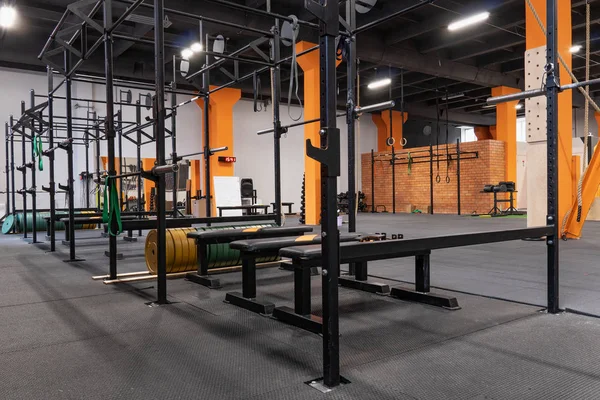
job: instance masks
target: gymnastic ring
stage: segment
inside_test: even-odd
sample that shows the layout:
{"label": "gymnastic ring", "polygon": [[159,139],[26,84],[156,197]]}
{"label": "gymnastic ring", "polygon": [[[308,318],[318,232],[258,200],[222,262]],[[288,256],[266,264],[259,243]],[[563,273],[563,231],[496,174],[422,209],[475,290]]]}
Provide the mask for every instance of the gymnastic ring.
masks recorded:
{"label": "gymnastic ring", "polygon": [[436,182],[439,183],[441,182],[441,177],[442,176],[438,175],[436,177]]}
{"label": "gymnastic ring", "polygon": [[401,146],[404,146],[402,147],[406,146],[407,142],[407,139],[406,138],[402,138],[401,142]]}
{"label": "gymnastic ring", "polygon": [[393,137],[390,137],[386,138],[386,145],[389,146],[393,146],[395,143],[395,139]]}
{"label": "gymnastic ring", "polygon": [[450,177],[448,175],[446,178],[446,183],[450,183],[451,181]]}

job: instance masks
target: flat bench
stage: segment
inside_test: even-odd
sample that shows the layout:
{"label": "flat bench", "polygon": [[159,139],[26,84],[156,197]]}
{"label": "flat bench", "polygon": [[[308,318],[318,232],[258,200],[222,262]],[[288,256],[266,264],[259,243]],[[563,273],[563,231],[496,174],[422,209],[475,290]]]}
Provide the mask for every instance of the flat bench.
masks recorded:
{"label": "flat bench", "polygon": [[219,211],[219,217],[223,217],[222,213],[223,211],[232,210],[237,210],[248,211],[250,216],[251,215],[255,215],[257,214],[257,210],[262,209],[264,212],[264,214],[267,214],[269,206],[270,205],[243,205],[239,206],[217,206],[217,207]]}
{"label": "flat bench", "polygon": [[298,236],[314,230],[310,227],[299,226],[301,227],[275,227],[253,228],[206,231],[187,232],[187,238],[194,239],[197,249],[197,253],[198,271],[187,274],[186,278],[191,281],[210,288],[217,288],[221,287],[219,278],[213,278],[208,275],[209,257],[209,246],[217,244],[228,244],[235,241],[251,239],[293,236]]}
{"label": "flat bench", "polygon": [[[288,213],[285,214],[287,215],[294,215],[294,213],[292,211],[292,206],[295,204],[292,202],[283,202],[281,203],[282,207],[288,207]],[[271,204],[273,207],[274,210],[275,208],[276,203],[271,203]]]}
{"label": "flat bench", "polygon": [[[255,239],[235,241],[230,244],[230,248],[240,251],[242,260],[242,293],[236,292],[230,292],[226,294],[226,302],[260,314],[267,315],[273,313],[275,306],[273,303],[261,301],[256,299],[256,259],[263,257],[278,255],[281,249],[291,246],[307,247],[321,243],[321,235],[312,234],[308,235],[292,237],[279,237],[263,239]],[[311,272],[309,267],[300,274],[294,273],[295,290],[310,292],[310,278]],[[340,235],[340,242],[344,242],[357,241],[361,240],[361,234],[353,233]],[[296,298],[301,301],[302,295]]]}
{"label": "flat bench", "polygon": [[[454,310],[459,308],[456,298],[443,295],[430,293],[430,250],[402,250],[383,258],[369,257],[354,253],[350,254],[345,250],[358,243],[340,243],[340,249],[341,253],[340,264],[353,263],[355,272],[354,276],[339,276],[339,286],[385,295],[401,299],[421,302]],[[296,246],[282,249],[279,256],[291,258],[295,276],[294,285],[294,309],[287,307],[278,307],[273,310],[273,317],[287,323],[315,333],[322,333],[321,318],[311,314],[311,303],[310,276],[308,272],[312,267],[321,266],[322,262],[321,246]],[[415,290],[397,287],[390,289],[388,285],[368,281],[367,261],[380,259],[412,257],[415,256]],[[399,240],[376,242],[385,243],[399,242]],[[367,245],[371,243],[360,243]]]}

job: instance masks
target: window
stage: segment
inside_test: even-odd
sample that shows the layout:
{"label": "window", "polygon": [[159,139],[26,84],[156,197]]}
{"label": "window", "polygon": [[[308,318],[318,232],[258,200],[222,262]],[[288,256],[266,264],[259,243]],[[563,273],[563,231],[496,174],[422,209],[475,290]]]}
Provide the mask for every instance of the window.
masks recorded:
{"label": "window", "polygon": [[460,126],[459,128],[461,131],[461,142],[463,143],[468,142],[472,142],[477,141],[477,138],[474,131],[474,128],[469,126]]}
{"label": "window", "polygon": [[526,130],[527,132],[526,125],[526,121],[525,117],[521,117],[517,119],[517,127],[516,138],[517,142],[526,142]]}

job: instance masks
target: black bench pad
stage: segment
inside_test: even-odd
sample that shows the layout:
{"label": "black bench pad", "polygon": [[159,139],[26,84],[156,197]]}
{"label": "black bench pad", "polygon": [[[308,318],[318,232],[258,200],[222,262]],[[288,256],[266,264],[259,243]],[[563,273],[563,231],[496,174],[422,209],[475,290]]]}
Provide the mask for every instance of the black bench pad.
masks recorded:
{"label": "black bench pad", "polygon": [[296,236],[304,234],[302,233],[312,232],[314,228],[308,227],[263,227],[261,228],[255,228],[233,229],[209,231],[202,231],[188,232],[187,237],[191,239],[195,239],[197,243],[202,242],[206,242],[225,243],[245,239],[287,236]]}
{"label": "black bench pad", "polygon": [[[318,234],[307,235],[294,237],[282,237],[263,239],[255,239],[235,241],[230,244],[230,247],[247,253],[252,252],[258,252],[278,250],[282,248],[293,246],[302,246],[302,247],[321,243],[321,236]],[[355,233],[350,234],[342,234],[340,237],[340,242],[355,242],[361,240],[361,234]],[[317,246],[320,250],[320,246]]]}

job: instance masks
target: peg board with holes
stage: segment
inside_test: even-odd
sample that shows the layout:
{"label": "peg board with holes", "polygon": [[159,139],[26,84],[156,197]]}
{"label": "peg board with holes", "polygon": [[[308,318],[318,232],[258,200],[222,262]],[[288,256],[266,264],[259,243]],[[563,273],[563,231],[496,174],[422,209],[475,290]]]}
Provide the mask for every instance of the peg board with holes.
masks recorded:
{"label": "peg board with holes", "polygon": [[[486,214],[493,206],[493,196],[480,193],[485,184],[504,181],[504,142],[492,140],[484,140],[461,144],[461,154],[468,152],[477,152],[479,158],[461,159],[461,214],[469,214],[474,211]],[[396,163],[396,212],[408,212],[411,205],[426,213],[430,202],[430,194],[429,163],[419,159],[419,163],[412,163],[410,174],[406,163]],[[438,152],[440,156],[440,182],[436,183],[437,165],[434,158],[433,170],[434,178],[434,210],[436,214],[457,214],[457,185],[455,156],[448,166],[448,175],[450,182],[446,184],[446,147],[441,145]],[[392,209],[392,170],[389,157],[380,157],[378,162],[378,155],[390,154],[387,152],[375,153],[376,159],[374,166],[375,176],[375,205],[384,205],[389,213]],[[372,204],[371,182],[371,153],[366,153],[361,156],[362,174],[362,189],[366,196],[366,204]],[[429,146],[409,149],[415,155],[428,155]],[[456,145],[452,144],[448,146],[450,155],[456,155]],[[409,150],[401,150],[398,154],[403,154]],[[407,156],[402,156],[400,162]]]}

